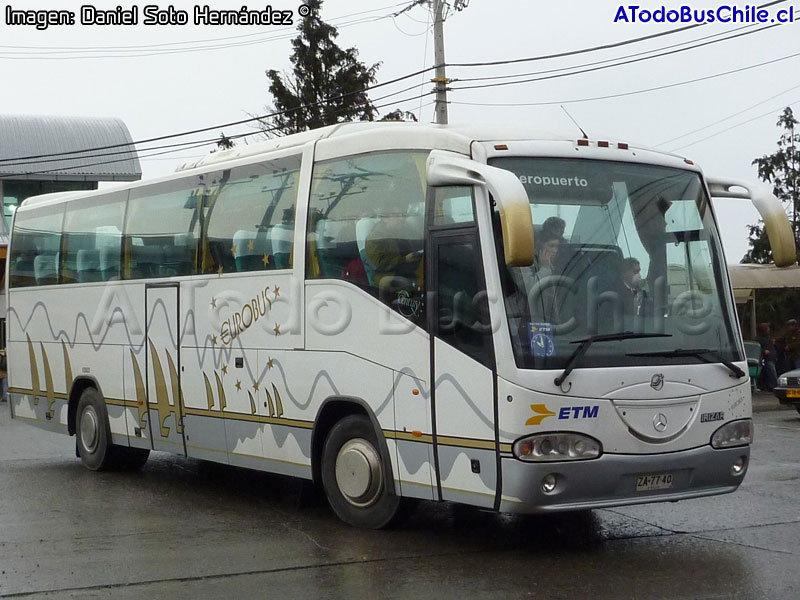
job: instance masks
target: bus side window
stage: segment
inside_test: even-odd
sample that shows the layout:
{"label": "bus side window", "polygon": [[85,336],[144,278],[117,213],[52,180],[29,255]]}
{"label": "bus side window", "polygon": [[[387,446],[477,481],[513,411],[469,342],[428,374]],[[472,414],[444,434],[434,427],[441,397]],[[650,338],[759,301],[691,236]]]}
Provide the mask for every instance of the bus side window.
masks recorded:
{"label": "bus side window", "polygon": [[424,300],[424,215],[426,187],[424,176],[427,152],[396,151],[361,155],[316,164],[313,172],[309,214],[307,279],[343,279],[360,287],[411,320],[422,323]]}
{"label": "bus side window", "polygon": [[166,182],[145,188],[135,188],[130,191],[124,233],[124,265],[123,274],[126,279],[148,278],[159,278],[191,275],[196,272],[197,249],[200,224],[200,208],[198,204],[198,190],[203,188],[201,175]]}
{"label": "bus side window", "polygon": [[16,218],[9,258],[10,264],[10,287],[21,287],[54,284],[58,282],[58,268],[61,239],[61,231],[64,212],[63,205],[55,210],[47,207],[36,210],[22,211]]}
{"label": "bus side window", "polygon": [[239,167],[220,173],[210,181],[211,188],[204,201],[206,214],[203,241],[202,273],[217,273],[221,267],[223,273],[283,269],[292,268],[295,215],[301,157],[296,155],[257,164]]}
{"label": "bus side window", "polygon": [[67,203],[61,251],[62,262],[61,269],[61,283],[82,283],[96,281],[106,281],[119,278],[119,259],[121,251],[123,225],[127,192],[121,192]]}

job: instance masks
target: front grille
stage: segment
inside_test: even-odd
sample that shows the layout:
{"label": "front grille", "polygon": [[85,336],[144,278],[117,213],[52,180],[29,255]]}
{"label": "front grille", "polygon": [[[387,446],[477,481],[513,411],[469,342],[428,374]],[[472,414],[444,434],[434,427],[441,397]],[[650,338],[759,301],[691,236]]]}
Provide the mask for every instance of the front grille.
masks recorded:
{"label": "front grille", "polygon": [[800,378],[798,377],[787,377],[787,387],[796,387],[800,386]]}

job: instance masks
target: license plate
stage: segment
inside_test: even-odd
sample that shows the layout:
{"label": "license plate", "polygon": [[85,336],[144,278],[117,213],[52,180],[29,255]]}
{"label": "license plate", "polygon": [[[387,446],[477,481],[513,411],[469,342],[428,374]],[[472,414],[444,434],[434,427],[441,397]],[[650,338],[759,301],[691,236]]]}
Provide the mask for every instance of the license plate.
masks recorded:
{"label": "license plate", "polygon": [[648,491],[666,489],[671,488],[673,484],[673,474],[653,474],[651,475],[645,475],[637,476],[636,485],[636,491]]}
{"label": "license plate", "polygon": [[800,389],[788,389],[786,393],[787,397],[790,398],[800,398]]}

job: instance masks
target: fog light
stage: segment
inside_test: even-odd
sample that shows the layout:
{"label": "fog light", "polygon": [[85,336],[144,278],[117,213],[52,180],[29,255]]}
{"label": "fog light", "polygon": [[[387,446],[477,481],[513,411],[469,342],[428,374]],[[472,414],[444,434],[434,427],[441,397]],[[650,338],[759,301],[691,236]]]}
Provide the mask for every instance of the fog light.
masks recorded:
{"label": "fog light", "polygon": [[733,464],[731,468],[731,475],[738,476],[743,474],[745,470],[747,463],[747,457],[743,456],[737,459]]}
{"label": "fog light", "polygon": [[547,474],[542,480],[542,488],[543,492],[548,494],[552,493],[555,489],[557,484],[557,478],[555,474]]}

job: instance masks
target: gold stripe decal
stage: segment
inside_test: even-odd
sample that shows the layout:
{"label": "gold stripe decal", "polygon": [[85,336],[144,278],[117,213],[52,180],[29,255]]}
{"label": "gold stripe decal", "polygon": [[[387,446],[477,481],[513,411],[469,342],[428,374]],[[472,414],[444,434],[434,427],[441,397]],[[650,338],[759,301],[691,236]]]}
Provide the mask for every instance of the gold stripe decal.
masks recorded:
{"label": "gold stripe decal", "polygon": [[36,360],[35,351],[30,336],[26,334],[28,344],[31,369],[32,393],[34,401],[34,405],[38,405],[38,398],[40,394],[40,385],[38,369]]}
{"label": "gold stripe decal", "polygon": [[42,342],[40,346],[42,353],[45,381],[45,391],[48,402],[48,406],[47,411],[50,412],[55,401],[52,373],[46,351]]}
{"label": "gold stripe decal", "polygon": [[250,402],[251,410],[251,414],[255,415],[257,411],[255,401],[251,392],[248,392],[248,394]]}
{"label": "gold stripe decal", "polygon": [[159,415],[159,425],[161,437],[169,437],[169,429],[164,423],[171,412],[174,412],[169,402],[168,390],[160,359],[152,341],[148,340],[152,360],[156,398],[156,404]]}
{"label": "gold stripe decal", "polygon": [[272,397],[269,391],[265,389],[266,397],[267,395],[268,407],[270,417],[274,417],[275,415],[274,410],[274,406],[273,402]]}
{"label": "gold stripe decal", "polygon": [[276,411],[276,416],[280,418],[283,414],[283,407],[279,392],[274,384],[272,384],[273,391],[275,395]]}
{"label": "gold stripe decal", "polygon": [[68,396],[71,390],[74,379],[71,364],[67,347],[65,342],[62,342],[62,346],[65,369],[66,393]]}
{"label": "gold stripe decal", "polygon": [[221,380],[218,374],[215,372],[216,383],[217,385],[218,396],[220,407],[220,411],[224,411],[227,407],[227,403],[224,388]]}
{"label": "gold stripe decal", "polygon": [[147,413],[147,400],[145,387],[140,368],[134,352],[131,349],[131,355],[133,367],[136,394],[138,409],[139,423],[142,428],[146,428],[146,424],[144,418]]}
{"label": "gold stripe decal", "polygon": [[168,351],[165,351],[167,355],[169,369],[172,388],[172,392],[176,424],[176,433],[182,433],[182,418],[181,409],[182,401],[179,378],[174,362]]}
{"label": "gold stripe decal", "polygon": [[208,411],[213,410],[214,406],[214,398],[212,388],[209,380],[206,374],[204,372],[204,378],[205,386],[207,397],[207,401]]}

